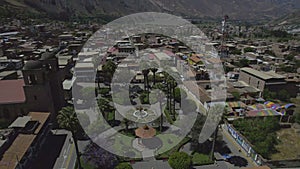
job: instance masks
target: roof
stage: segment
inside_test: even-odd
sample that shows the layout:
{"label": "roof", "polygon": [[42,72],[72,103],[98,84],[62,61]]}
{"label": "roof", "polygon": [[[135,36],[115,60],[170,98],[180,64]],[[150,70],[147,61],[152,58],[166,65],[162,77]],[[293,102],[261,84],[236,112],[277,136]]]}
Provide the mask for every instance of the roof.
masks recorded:
{"label": "roof", "polygon": [[72,87],[75,80],[75,78],[70,79],[72,80],[67,79],[63,81],[63,89],[66,90],[71,90]]}
{"label": "roof", "polygon": [[25,94],[23,88],[24,84],[24,80],[0,80],[0,104],[5,104],[22,103],[26,101],[26,99]]}
{"label": "roof", "polygon": [[255,76],[262,79],[266,80],[273,79],[284,79],[285,77],[285,76],[277,74],[277,73],[271,71],[269,72],[264,72],[260,71],[250,68],[241,68],[241,72],[242,71]]}
{"label": "roof", "polygon": [[4,154],[0,162],[0,169],[15,169],[18,163],[18,160],[21,160],[31,145],[34,140],[36,136],[34,135],[19,134],[16,138],[12,144]]}
{"label": "roof", "polygon": [[42,54],[40,60],[46,60],[50,59],[55,58],[55,52],[47,52],[46,50],[46,52]]}
{"label": "roof", "polygon": [[193,57],[192,55],[189,59],[195,63],[197,63],[201,62],[201,59],[195,55]]}
{"label": "roof", "polygon": [[248,117],[254,117],[263,116],[261,117],[270,116],[282,116],[282,114],[281,113],[271,109],[263,109],[261,110],[252,110],[247,112],[246,115]]}
{"label": "roof", "polygon": [[2,71],[4,72],[0,72],[0,80],[1,80],[7,76],[11,75],[16,73],[16,71]]}
{"label": "roof", "polygon": [[42,112],[31,112],[27,115],[30,116],[32,121],[38,121],[40,124],[36,130],[35,130],[34,134],[38,134],[43,126],[44,126],[45,122],[46,122],[50,115],[50,113]]}
{"label": "roof", "polygon": [[270,167],[266,166],[256,166],[258,167],[245,168],[248,169],[272,169]]}
{"label": "roof", "polygon": [[38,121],[39,125],[37,129],[35,130],[34,134],[18,134],[18,135],[11,145],[3,155],[2,159],[0,161],[0,169],[15,169],[18,163],[19,160],[20,162],[34,141],[37,135],[42,128],[49,117],[51,113],[41,112],[30,112],[27,117],[31,117],[31,121]]}
{"label": "roof", "polygon": [[156,132],[156,131],[153,127],[143,126],[145,127],[140,127],[137,129],[135,131],[136,136],[140,137],[141,138],[151,138],[155,136]]}
{"label": "roof", "polygon": [[94,68],[94,64],[92,63],[77,63],[75,67],[76,69],[81,68],[86,68],[90,69]]}
{"label": "roof", "polygon": [[20,33],[18,32],[6,32],[4,33],[0,33],[0,36],[7,36],[16,35]]}
{"label": "roof", "polygon": [[218,58],[212,58],[214,57],[210,58],[207,58],[205,61],[209,63],[215,64],[219,64],[223,62]]}
{"label": "roof", "polygon": [[22,116],[24,117],[19,117],[8,127],[11,128],[21,128],[25,127],[27,123],[31,120],[31,117],[29,116]]}
{"label": "roof", "polygon": [[59,56],[58,59],[59,65],[67,65],[69,61],[70,60],[71,60],[73,56],[71,55],[68,55],[64,56]]}
{"label": "roof", "polygon": [[157,53],[155,53],[155,54],[159,61],[160,60],[169,60],[172,58],[170,56],[165,53],[159,52]]}
{"label": "roof", "polygon": [[23,69],[26,70],[28,70],[39,69],[43,67],[42,63],[39,61],[29,60],[31,61],[27,61],[25,64]]}
{"label": "roof", "polygon": [[248,106],[244,103],[240,101],[237,102],[227,102],[227,105],[232,108],[236,108],[240,107],[244,108]]}

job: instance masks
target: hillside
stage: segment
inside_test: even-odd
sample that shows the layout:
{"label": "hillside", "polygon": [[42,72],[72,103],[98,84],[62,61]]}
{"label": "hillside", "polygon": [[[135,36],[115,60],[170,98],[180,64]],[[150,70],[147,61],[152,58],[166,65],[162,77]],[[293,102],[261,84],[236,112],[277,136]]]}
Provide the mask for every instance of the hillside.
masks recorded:
{"label": "hillside", "polygon": [[15,9],[30,11],[45,13],[51,16],[62,18],[68,18],[72,16],[97,17],[98,16],[121,16],[138,12],[154,11],[157,12],[166,12],[187,17],[204,18],[220,18],[225,14],[229,15],[232,19],[249,20],[254,20],[273,19],[296,10],[296,9],[300,9],[300,0],[0,0],[0,8],[4,6]]}

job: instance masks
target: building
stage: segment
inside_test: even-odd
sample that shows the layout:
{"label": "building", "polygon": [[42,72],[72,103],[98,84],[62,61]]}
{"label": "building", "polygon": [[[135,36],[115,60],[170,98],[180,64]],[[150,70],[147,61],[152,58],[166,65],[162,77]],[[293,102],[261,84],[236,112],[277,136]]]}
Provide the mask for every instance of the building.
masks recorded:
{"label": "building", "polygon": [[14,119],[20,115],[24,115],[26,114],[27,110],[25,103],[26,103],[26,98],[25,93],[23,88],[25,84],[24,80],[20,79],[18,80],[0,80],[0,118],[5,120],[9,122],[13,121]]}
{"label": "building", "polygon": [[18,78],[18,75],[16,71],[5,71],[1,72],[0,70],[0,80],[13,80]]}
{"label": "building", "polygon": [[58,63],[58,58],[52,53],[48,53],[43,54],[40,60],[32,61],[28,61],[25,65],[22,71],[25,84],[24,86],[24,90],[26,97],[26,106],[30,112],[31,111],[49,112],[53,114],[53,118],[55,117],[57,112],[65,105],[64,95],[62,83],[62,75]]}
{"label": "building", "polygon": [[0,117],[10,122],[20,115],[26,115],[29,111],[49,112],[53,115],[52,118],[55,118],[57,113],[65,104],[64,94],[62,84],[62,72],[58,66],[58,60],[53,53],[46,53],[42,55],[41,60],[33,60],[27,61],[22,71],[23,79],[17,79],[11,80],[13,78],[9,78],[10,80],[0,80]]}
{"label": "building", "polygon": [[9,127],[11,132],[10,133],[10,137],[2,139],[2,143],[0,148],[1,152],[0,168],[7,169],[13,169],[18,168],[16,169],[28,168],[28,164],[38,155],[39,150],[42,145],[43,141],[50,130],[50,125],[49,121],[50,113],[42,112],[31,112],[26,116],[20,117],[15,120]]}
{"label": "building", "polygon": [[251,86],[252,86],[259,89],[260,91],[264,91],[266,89],[277,92],[278,91],[285,88],[287,83],[285,80],[285,76],[277,74],[277,73],[270,71],[271,72],[266,72],[258,71],[254,69],[250,68],[241,68],[240,73],[239,80],[245,82]]}

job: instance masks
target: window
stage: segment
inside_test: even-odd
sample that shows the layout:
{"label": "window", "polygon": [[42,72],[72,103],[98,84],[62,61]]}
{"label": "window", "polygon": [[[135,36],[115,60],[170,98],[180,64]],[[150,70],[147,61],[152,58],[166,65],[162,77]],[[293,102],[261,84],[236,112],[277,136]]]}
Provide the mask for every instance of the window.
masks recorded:
{"label": "window", "polygon": [[32,74],[30,76],[29,74],[28,80],[29,84],[36,84],[37,82],[37,76]]}
{"label": "window", "polygon": [[35,94],[34,96],[34,100],[37,100],[37,96]]}
{"label": "window", "polygon": [[257,84],[257,88],[259,88],[260,81],[258,81]]}

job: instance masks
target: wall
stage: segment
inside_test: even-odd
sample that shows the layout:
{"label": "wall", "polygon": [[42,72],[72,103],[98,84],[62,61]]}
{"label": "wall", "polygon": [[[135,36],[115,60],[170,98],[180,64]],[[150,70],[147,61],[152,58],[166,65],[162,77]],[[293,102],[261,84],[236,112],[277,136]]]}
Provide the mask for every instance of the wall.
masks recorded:
{"label": "wall", "polygon": [[259,89],[259,90],[263,91],[265,87],[265,81],[249,74],[242,71],[240,73],[239,79],[240,81],[244,81],[245,82],[251,86],[252,86]]}

